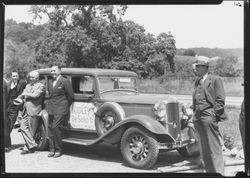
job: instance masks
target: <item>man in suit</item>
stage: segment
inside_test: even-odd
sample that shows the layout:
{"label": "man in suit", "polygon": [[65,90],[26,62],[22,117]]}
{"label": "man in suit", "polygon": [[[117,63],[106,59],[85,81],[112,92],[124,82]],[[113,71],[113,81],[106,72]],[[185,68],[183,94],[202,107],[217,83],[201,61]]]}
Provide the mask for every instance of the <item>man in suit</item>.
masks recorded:
{"label": "man in suit", "polygon": [[37,146],[37,144],[34,139],[34,136],[38,125],[39,119],[38,115],[41,111],[45,93],[45,87],[43,83],[39,82],[39,74],[37,71],[33,71],[29,73],[29,74],[30,83],[26,86],[23,92],[19,97],[19,98],[23,98],[25,101],[24,106],[24,110],[22,114],[23,118],[21,119],[20,128],[23,137],[25,142],[25,144],[21,154],[34,153],[35,150]]}
{"label": "man in suit", "polygon": [[224,109],[225,101],[225,94],[223,85],[222,81],[219,77],[212,75],[208,73],[209,63],[206,61],[198,61],[195,65],[195,72],[198,77],[195,82],[195,86],[193,94],[193,107],[194,115],[193,120],[195,128],[197,131],[199,136],[201,151],[201,156],[203,160],[206,172],[211,173],[217,173],[224,174],[224,163],[220,138],[220,133],[218,125],[218,122],[222,121],[227,120],[227,116]]}
{"label": "man in suit", "polygon": [[48,122],[49,132],[49,143],[50,151],[48,155],[48,157],[52,157],[56,158],[61,156],[62,154],[62,134],[60,128],[67,119],[69,115],[69,108],[73,100],[74,96],[73,89],[71,84],[69,80],[61,76],[61,67],[59,66],[52,66],[51,70],[52,80],[49,80],[48,86],[49,98],[47,106],[48,106],[47,111],[48,109],[49,118]]}
{"label": "man in suit", "polygon": [[19,77],[19,75],[17,71],[13,71],[11,74],[11,79],[9,83],[7,85],[7,101],[6,105],[7,109],[7,117],[8,121],[7,122],[7,128],[6,128],[8,131],[6,138],[7,139],[6,141],[5,150],[7,151],[11,150],[11,139],[10,135],[16,121],[18,115],[18,111],[21,109],[20,106],[16,106],[13,102],[13,100],[19,96],[23,91],[26,85],[26,83],[24,80],[20,80]]}

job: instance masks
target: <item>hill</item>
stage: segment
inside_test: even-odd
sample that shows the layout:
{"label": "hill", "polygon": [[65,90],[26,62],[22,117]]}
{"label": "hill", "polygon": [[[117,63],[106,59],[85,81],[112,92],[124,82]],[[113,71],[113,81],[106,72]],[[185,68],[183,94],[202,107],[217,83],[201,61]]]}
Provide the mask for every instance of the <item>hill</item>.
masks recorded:
{"label": "hill", "polygon": [[[232,48],[228,49],[218,48],[209,48],[201,47],[199,48],[187,48],[193,50],[194,50],[197,55],[201,56],[205,56],[210,58],[219,56],[217,57],[233,56],[237,56],[239,58],[239,62],[242,63],[243,63],[244,56],[243,55],[243,48]],[[188,49],[181,48],[179,49],[177,49],[177,55],[182,55],[185,50],[187,50]]]}

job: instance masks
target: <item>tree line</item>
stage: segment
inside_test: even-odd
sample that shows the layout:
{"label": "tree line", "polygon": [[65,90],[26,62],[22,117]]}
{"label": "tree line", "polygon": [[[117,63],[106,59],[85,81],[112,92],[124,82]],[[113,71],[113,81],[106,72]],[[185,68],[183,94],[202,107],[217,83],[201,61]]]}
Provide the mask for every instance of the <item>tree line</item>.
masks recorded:
{"label": "tree line", "polygon": [[[24,76],[31,70],[46,67],[57,64],[66,67],[106,68],[135,71],[141,78],[150,78],[171,75],[193,75],[186,69],[190,69],[193,55],[183,54],[189,56],[183,61],[176,56],[177,50],[174,37],[170,32],[167,33],[163,32],[156,37],[152,34],[146,33],[144,27],[132,21],[124,20],[122,18],[128,7],[124,5],[117,6],[111,5],[34,5],[30,7],[30,12],[36,20],[40,20],[45,17],[49,19],[48,22],[42,25],[36,25],[32,23],[18,23],[10,19],[5,21],[4,66],[4,73],[8,76],[12,70],[17,70]],[[231,72],[230,65],[227,72],[223,71],[219,75],[227,75],[230,71],[232,76],[239,75]],[[224,66],[224,63],[218,63],[219,67]],[[238,62],[236,58],[233,62]]]}

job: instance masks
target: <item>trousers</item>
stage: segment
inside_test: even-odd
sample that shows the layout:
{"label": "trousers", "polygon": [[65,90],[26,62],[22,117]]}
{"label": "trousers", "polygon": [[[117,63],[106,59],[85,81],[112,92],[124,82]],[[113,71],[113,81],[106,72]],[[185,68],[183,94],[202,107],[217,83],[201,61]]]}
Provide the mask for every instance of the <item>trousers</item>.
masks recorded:
{"label": "trousers", "polygon": [[24,149],[33,149],[37,147],[38,146],[37,143],[36,143],[34,138],[35,130],[36,129],[32,128],[32,124],[31,123],[35,121],[36,123],[37,121],[35,120],[37,120],[36,116],[30,116],[26,114],[27,115],[24,115],[20,122],[20,125],[21,133],[25,142],[25,146]]}
{"label": "trousers", "polygon": [[62,135],[61,128],[60,128],[64,123],[67,118],[67,115],[49,115],[48,123],[49,133],[49,146],[50,152],[62,152]]}
{"label": "trousers", "polygon": [[203,160],[206,172],[209,173],[219,173],[223,175],[224,175],[224,162],[222,149],[219,129],[218,122],[215,117],[211,112],[197,112],[196,110],[195,115],[194,120],[193,120],[195,128],[198,132],[201,150],[201,156]]}
{"label": "trousers", "polygon": [[10,136],[15,123],[18,115],[18,108],[8,108],[7,113],[7,118],[4,120],[6,120],[5,125],[5,147],[11,147],[11,136]]}

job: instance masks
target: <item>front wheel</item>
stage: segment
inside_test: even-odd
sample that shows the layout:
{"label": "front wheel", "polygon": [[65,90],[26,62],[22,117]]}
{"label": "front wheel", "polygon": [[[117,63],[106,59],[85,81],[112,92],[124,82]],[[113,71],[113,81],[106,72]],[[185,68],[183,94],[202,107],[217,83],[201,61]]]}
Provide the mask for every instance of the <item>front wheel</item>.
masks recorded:
{"label": "front wheel", "polygon": [[121,151],[122,155],[125,160],[131,167],[144,169],[148,169],[152,167],[155,163],[157,160],[159,152],[158,145],[158,143],[154,135],[148,131],[142,128],[134,127],[127,129],[123,135],[121,141]]}

